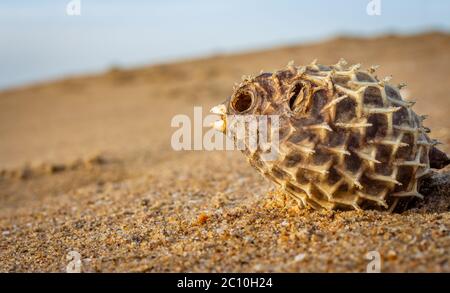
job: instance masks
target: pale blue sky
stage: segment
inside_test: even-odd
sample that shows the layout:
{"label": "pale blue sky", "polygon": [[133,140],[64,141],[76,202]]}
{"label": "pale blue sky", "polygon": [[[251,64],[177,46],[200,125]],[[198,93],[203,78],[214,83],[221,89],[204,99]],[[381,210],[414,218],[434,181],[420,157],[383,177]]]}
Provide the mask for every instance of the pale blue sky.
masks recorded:
{"label": "pale blue sky", "polygon": [[142,1],[134,0],[81,0],[81,16],[66,16],[66,6],[69,0],[1,0],[0,5],[0,89],[27,83],[53,79],[75,74],[98,72],[107,69],[113,65],[126,67],[170,61],[185,58],[263,48],[288,44],[308,42],[345,34],[369,36],[387,33],[411,33],[430,30],[450,31],[450,0],[381,0],[381,16],[367,16],[366,7],[370,0],[316,0],[312,1],[262,0],[171,0]]}

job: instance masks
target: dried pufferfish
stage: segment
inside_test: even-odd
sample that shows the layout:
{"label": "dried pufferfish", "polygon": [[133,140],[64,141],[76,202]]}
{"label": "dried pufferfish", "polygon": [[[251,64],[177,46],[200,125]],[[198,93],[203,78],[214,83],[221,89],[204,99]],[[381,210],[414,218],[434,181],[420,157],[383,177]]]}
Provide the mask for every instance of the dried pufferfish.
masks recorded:
{"label": "dried pufferfish", "polygon": [[236,134],[227,125],[227,115],[279,115],[279,140],[278,157],[274,162],[261,159],[264,150],[246,147],[243,151],[251,165],[298,201],[300,205],[320,209],[364,209],[371,208],[393,210],[402,210],[412,198],[423,198],[418,189],[421,179],[431,172],[430,167],[442,167],[448,163],[448,157],[433,146],[437,143],[426,135],[429,130],[421,124],[425,117],[417,115],[412,109],[413,102],[402,99],[399,89],[405,85],[393,86],[386,77],[382,82],[374,75],[375,65],[363,72],[359,64],[348,67],[344,59],[331,66],[319,65],[315,60],[309,66],[295,66],[291,61],[286,68],[273,73],[262,73],[255,77],[243,77],[242,83],[235,86],[233,95],[225,102],[213,108],[212,112],[222,116],[213,126],[236,140]]}

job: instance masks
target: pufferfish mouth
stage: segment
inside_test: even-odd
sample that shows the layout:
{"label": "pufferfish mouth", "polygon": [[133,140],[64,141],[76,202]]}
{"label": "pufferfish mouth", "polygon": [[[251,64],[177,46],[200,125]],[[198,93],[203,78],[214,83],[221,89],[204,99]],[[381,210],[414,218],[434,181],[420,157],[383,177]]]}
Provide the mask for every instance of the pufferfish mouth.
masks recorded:
{"label": "pufferfish mouth", "polygon": [[225,133],[226,127],[226,107],[224,104],[220,104],[211,108],[210,112],[217,115],[220,115],[220,120],[218,120],[212,123],[212,127],[217,130],[221,132]]}

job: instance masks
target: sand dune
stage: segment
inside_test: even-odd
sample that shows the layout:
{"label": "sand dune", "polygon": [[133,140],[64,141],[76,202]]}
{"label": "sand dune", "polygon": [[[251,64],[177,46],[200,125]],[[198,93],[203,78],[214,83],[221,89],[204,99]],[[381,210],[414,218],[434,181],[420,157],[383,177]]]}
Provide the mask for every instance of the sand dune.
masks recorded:
{"label": "sand dune", "polygon": [[419,114],[429,114],[426,125],[432,129],[431,136],[443,142],[441,149],[450,152],[450,95],[450,34],[431,33],[406,37],[389,36],[369,39],[341,38],[315,44],[287,47],[236,55],[216,56],[204,59],[126,70],[115,68],[101,75],[76,77],[4,91],[0,95],[0,271],[65,271],[68,251],[78,251],[83,259],[83,271],[365,271],[368,261],[364,256],[374,249],[382,254],[382,271],[450,271],[450,195],[444,172],[439,175],[440,184],[429,185],[429,197],[415,208],[402,214],[375,212],[315,212],[298,209],[294,203],[277,192],[248,166],[240,153],[198,151],[174,152],[169,144],[174,129],[170,127],[171,118],[177,114],[193,115],[193,106],[203,106],[205,111],[230,95],[234,82],[246,74],[257,73],[262,69],[269,71],[285,66],[288,61],[305,64],[316,58],[323,64],[334,63],[341,57],[364,66],[380,64],[379,76],[393,75],[395,83],[406,82],[408,86],[404,94],[417,102],[415,109]]}

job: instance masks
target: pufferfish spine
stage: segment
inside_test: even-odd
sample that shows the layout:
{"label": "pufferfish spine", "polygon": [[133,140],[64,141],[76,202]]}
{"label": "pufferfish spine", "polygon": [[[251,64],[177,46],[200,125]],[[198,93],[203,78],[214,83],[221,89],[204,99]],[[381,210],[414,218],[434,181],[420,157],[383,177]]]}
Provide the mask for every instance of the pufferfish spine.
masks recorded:
{"label": "pufferfish spine", "polygon": [[[341,59],[337,64],[329,66],[321,65],[315,61],[307,66],[295,66],[290,62],[286,68],[273,73],[263,73],[255,77],[247,77],[235,89],[226,106],[226,114],[244,114],[279,115],[280,119],[278,158],[273,161],[261,160],[262,150],[250,151],[246,148],[243,152],[248,158],[249,163],[302,205],[316,209],[361,209],[372,208],[392,210],[401,202],[408,201],[412,198],[424,198],[419,192],[420,179],[430,172],[429,150],[437,143],[427,136],[428,129],[421,124],[425,117],[417,115],[412,109],[413,103],[402,98],[399,88],[389,83],[389,77],[380,81],[374,74],[376,66],[363,71],[358,64],[347,67],[345,61]],[[259,96],[258,106],[253,105],[255,96]],[[251,110],[251,107],[259,107],[259,110]]]}

